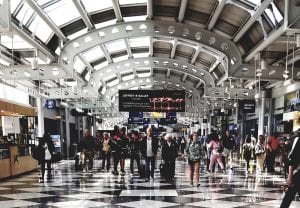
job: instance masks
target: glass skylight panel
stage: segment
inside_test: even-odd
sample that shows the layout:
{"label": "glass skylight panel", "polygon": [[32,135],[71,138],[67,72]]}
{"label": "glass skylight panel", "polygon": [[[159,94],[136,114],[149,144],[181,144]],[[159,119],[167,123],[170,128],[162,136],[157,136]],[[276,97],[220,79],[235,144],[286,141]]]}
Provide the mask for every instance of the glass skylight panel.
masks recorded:
{"label": "glass skylight panel", "polygon": [[25,2],[22,7],[18,13],[16,17],[20,22],[21,23],[24,25],[26,24],[29,19],[33,14],[34,12],[32,8]]}
{"label": "glass skylight panel", "polygon": [[265,10],[266,15],[267,15],[274,25],[278,25],[276,24],[280,22],[283,20],[283,16],[282,15],[275,4],[272,1],[273,14],[272,12],[269,8]]}
{"label": "glass skylight panel", "polygon": [[140,58],[149,57],[149,52],[145,52],[147,53],[135,53],[131,54],[133,55],[133,58]]}
{"label": "glass skylight panel", "polygon": [[140,15],[142,16],[137,16],[123,17],[123,19],[125,22],[136,21],[142,21],[147,19],[147,15]]}
{"label": "glass skylight panel", "polygon": [[75,59],[73,69],[74,67],[75,71],[81,74],[85,68],[86,66],[82,61],[80,58],[76,57]]}
{"label": "glass skylight panel", "polygon": [[71,40],[72,40],[86,33],[87,33],[87,28],[86,28],[84,29],[83,29],[68,36],[66,37]]}
{"label": "glass skylight panel", "polygon": [[108,64],[108,62],[106,61],[102,62],[101,63],[94,66],[94,69],[97,70],[101,69],[102,68],[107,66]]}
{"label": "glass skylight panel", "polygon": [[113,41],[106,43],[105,42],[105,46],[109,53],[112,53],[120,51],[126,50],[126,45],[124,39],[118,39],[120,40]]}
{"label": "glass skylight panel", "polygon": [[130,47],[135,47],[133,48],[142,47],[149,47],[150,45],[150,37],[148,36],[141,36],[143,37],[129,38],[129,43]]}
{"label": "glass skylight panel", "polygon": [[0,65],[7,66],[11,65],[10,64],[10,63],[5,60],[1,58],[0,59]]}
{"label": "glass skylight panel", "polygon": [[113,58],[113,61],[114,63],[126,60],[128,59],[128,55],[123,55],[125,56],[120,56]]}
{"label": "glass skylight panel", "polygon": [[256,5],[260,5],[261,4],[261,0],[247,0],[247,1],[252,3]]}
{"label": "glass skylight panel", "polygon": [[113,7],[112,0],[81,0],[84,6],[88,13],[94,12],[96,11],[100,11],[109,9]]}
{"label": "glass skylight panel", "polygon": [[110,26],[116,24],[116,19],[112,19],[112,20],[105,21],[97,24],[95,24],[96,29],[102,28],[108,26]]}
{"label": "glass skylight panel", "polygon": [[91,76],[91,73],[89,72],[87,73],[86,74],[84,78],[86,81],[89,81]]}
{"label": "glass skylight panel", "polygon": [[[46,64],[48,63],[38,57],[37,58],[38,64]],[[26,58],[24,59],[28,60],[31,64],[35,58]]]}
{"label": "glass skylight panel", "polygon": [[66,23],[70,22],[75,19],[80,17],[80,15],[78,11],[73,3],[73,1],[67,0],[59,0],[61,1],[57,1],[56,3],[49,6],[44,9],[45,11],[52,20],[59,26],[63,25]]}
{"label": "glass skylight panel", "polygon": [[119,0],[119,4],[121,5],[125,5],[140,4],[147,4],[147,0]]}
{"label": "glass skylight panel", "polygon": [[32,46],[25,41],[20,37],[18,35],[14,35],[13,38],[8,36],[1,36],[1,44],[10,49],[24,49],[33,48]]}
{"label": "glass skylight panel", "polygon": [[119,80],[120,79],[117,78],[107,81],[107,85],[108,87],[112,87],[118,84],[119,84]]}
{"label": "glass skylight panel", "polygon": [[125,81],[126,81],[134,79],[134,74],[128,74],[130,75],[122,76],[122,80]]}
{"label": "glass skylight panel", "polygon": [[22,0],[12,0],[10,1],[11,13],[13,13],[21,1]]}
{"label": "glass skylight panel", "polygon": [[44,42],[46,42],[52,34],[53,32],[51,28],[38,16],[36,16],[31,24],[30,23],[29,30]]}
{"label": "glass skylight panel", "polygon": [[97,47],[94,47],[85,52],[82,53],[83,57],[90,63],[103,57],[103,55],[104,57],[103,52],[99,46],[95,46]]}

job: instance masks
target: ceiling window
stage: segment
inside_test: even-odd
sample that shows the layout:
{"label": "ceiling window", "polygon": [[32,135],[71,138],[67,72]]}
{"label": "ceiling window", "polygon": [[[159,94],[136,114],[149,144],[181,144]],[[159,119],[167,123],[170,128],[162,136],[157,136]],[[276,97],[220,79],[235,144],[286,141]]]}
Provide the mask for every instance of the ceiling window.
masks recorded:
{"label": "ceiling window", "polygon": [[113,57],[113,61],[114,63],[126,60],[128,59],[128,55],[127,54],[122,56],[118,56],[114,58]]}
{"label": "ceiling window", "polygon": [[112,20],[105,21],[97,24],[95,24],[96,29],[97,29],[109,26],[116,24],[116,19],[112,19]]}
{"label": "ceiling window", "polygon": [[81,30],[77,32],[76,32],[71,35],[67,36],[68,39],[72,40],[86,33],[87,33],[87,28]]}
{"label": "ceiling window", "polygon": [[129,38],[129,43],[130,47],[136,48],[139,47],[149,47],[150,45],[150,37],[148,36],[141,36],[143,37]]}
{"label": "ceiling window", "polygon": [[106,43],[105,42],[105,46],[109,53],[112,53],[120,51],[126,50],[126,45],[124,39],[120,39],[118,40],[113,41]]}
{"label": "ceiling window", "polygon": [[137,16],[123,17],[123,19],[125,22],[136,21],[142,21],[147,19],[147,15],[140,15],[142,16]]}
{"label": "ceiling window", "polygon": [[90,71],[88,71],[85,76],[84,78],[87,82],[88,80],[89,82],[91,75]]}
{"label": "ceiling window", "polygon": [[147,0],[119,0],[119,4],[122,5],[127,5],[142,4],[147,4]]}
{"label": "ceiling window", "polygon": [[25,2],[20,10],[16,16],[16,17],[20,22],[21,23],[24,25],[25,25],[34,13],[33,9]]}
{"label": "ceiling window", "polygon": [[81,0],[84,6],[88,13],[99,11],[107,10],[108,9],[112,9],[113,6],[112,1],[113,0],[103,0],[99,1],[99,0],[98,1],[92,0]]}
{"label": "ceiling window", "polygon": [[134,79],[134,75],[132,71],[128,71],[124,72],[121,74],[122,80],[123,81],[127,81],[133,79]]}
{"label": "ceiling window", "polygon": [[13,38],[8,36],[1,36],[1,44],[10,49],[24,49],[33,48],[32,46],[25,41],[20,37],[17,35],[13,35]]}
{"label": "ceiling window", "polygon": [[104,61],[94,66],[95,71],[96,70],[99,70],[103,68],[104,67],[108,66],[108,62],[106,61]]}
{"label": "ceiling window", "polygon": [[21,0],[11,0],[10,3],[11,13],[13,13],[19,4],[20,4]]}
{"label": "ceiling window", "polygon": [[29,27],[29,30],[32,31],[33,34],[39,38],[44,42],[46,42],[52,34],[53,32],[51,28],[38,16],[36,16],[32,22]]}
{"label": "ceiling window", "polygon": [[1,65],[5,66],[9,66],[11,64],[5,60],[1,58],[0,59],[0,67]]}
{"label": "ceiling window", "polygon": [[73,67],[75,71],[81,74],[84,70],[86,67],[86,66],[80,58],[76,57],[75,58],[74,65]]}
{"label": "ceiling window", "polygon": [[119,79],[117,77],[113,77],[115,78],[109,79],[110,80],[106,81],[106,85],[109,87],[112,87],[118,84],[119,84]]}
{"label": "ceiling window", "polygon": [[151,72],[150,69],[140,69],[136,71],[138,77],[141,78],[150,77],[151,76]]}
{"label": "ceiling window", "polygon": [[80,16],[79,12],[78,11],[72,1],[68,0],[59,0],[61,1],[56,1],[56,3],[52,4],[44,9],[44,10],[53,21],[59,26],[61,26],[69,22],[71,22],[75,19],[79,18]]}
{"label": "ceiling window", "polygon": [[95,46],[97,47],[94,47],[90,49],[89,50],[82,53],[83,57],[90,63],[95,61],[103,57],[103,55],[104,57],[103,52],[99,46]]}
{"label": "ceiling window", "polygon": [[275,4],[272,2],[271,4],[272,6],[266,9],[265,12],[265,13],[269,19],[270,19],[273,24],[273,25],[277,25],[279,23],[283,20],[283,16],[282,15]]}

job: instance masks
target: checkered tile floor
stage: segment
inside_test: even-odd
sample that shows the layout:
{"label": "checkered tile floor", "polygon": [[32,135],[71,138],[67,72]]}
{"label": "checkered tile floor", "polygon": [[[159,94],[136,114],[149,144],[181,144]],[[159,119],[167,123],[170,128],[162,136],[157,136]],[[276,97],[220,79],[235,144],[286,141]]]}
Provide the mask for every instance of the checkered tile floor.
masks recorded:
{"label": "checkered tile floor", "polygon": [[[263,174],[257,175],[253,173],[246,176],[243,168],[243,164],[237,164],[233,171],[226,174],[217,173],[213,174],[200,173],[200,181],[201,185],[199,188],[190,186],[188,175],[188,165],[182,161],[177,161],[176,166],[176,177],[174,182],[169,183],[159,178],[159,174],[158,169],[155,173],[155,177],[154,181],[146,182],[137,175],[130,175],[128,167],[130,161],[126,161],[126,167],[127,174],[124,176],[114,176],[109,172],[105,172],[99,169],[100,165],[100,161],[95,161],[95,165],[92,171],[87,173],[75,172],[73,161],[63,161],[54,167],[54,178],[50,181],[39,183],[38,178],[38,172],[36,172],[0,182],[0,207],[10,208],[11,207],[62,207],[66,208],[71,207],[118,207],[147,208],[170,207],[174,208],[179,207],[211,207],[218,208],[247,207],[261,208],[278,207],[283,196],[281,186],[285,184],[285,180],[283,176],[279,175]],[[300,201],[298,195],[291,206],[293,208],[300,207]]]}

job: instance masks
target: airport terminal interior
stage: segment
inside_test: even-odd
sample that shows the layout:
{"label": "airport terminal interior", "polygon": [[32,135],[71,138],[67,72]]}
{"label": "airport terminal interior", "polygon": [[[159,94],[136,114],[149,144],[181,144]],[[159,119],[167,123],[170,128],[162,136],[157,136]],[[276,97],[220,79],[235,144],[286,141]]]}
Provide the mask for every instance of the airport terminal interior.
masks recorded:
{"label": "airport terminal interior", "polygon": [[297,142],[300,125],[300,0],[0,0],[0,207],[102,207],[131,208],[188,207],[239,208],[300,207],[300,193],[293,194],[290,205],[283,204],[292,186],[288,186],[291,164],[295,164],[292,152],[299,152]]}

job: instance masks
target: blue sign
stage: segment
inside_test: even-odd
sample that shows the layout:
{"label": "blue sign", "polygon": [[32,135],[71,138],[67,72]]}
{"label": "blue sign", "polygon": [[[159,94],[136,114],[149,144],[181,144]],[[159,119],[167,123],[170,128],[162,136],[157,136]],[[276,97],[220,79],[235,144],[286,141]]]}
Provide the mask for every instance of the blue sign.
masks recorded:
{"label": "blue sign", "polygon": [[143,118],[143,112],[129,112],[129,117],[132,118]]}
{"label": "blue sign", "polygon": [[47,100],[46,103],[46,108],[49,109],[55,109],[56,107],[56,101],[54,100]]}

